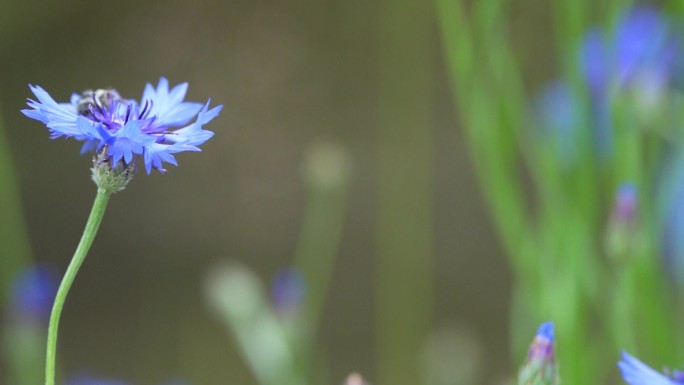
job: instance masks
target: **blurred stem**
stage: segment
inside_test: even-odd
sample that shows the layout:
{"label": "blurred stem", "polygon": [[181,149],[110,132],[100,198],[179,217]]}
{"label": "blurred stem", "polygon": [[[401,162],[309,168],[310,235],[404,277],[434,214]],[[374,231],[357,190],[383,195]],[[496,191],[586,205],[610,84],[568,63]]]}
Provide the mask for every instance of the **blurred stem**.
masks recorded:
{"label": "blurred stem", "polygon": [[48,332],[46,356],[46,376],[45,381],[46,385],[55,385],[55,379],[56,352],[59,322],[61,314],[66,298],[76,276],[92,244],[102,220],[111,194],[99,188],[89,217],[86,224],[84,232],[60,285],[58,290],[50,317]]}
{"label": "blurred stem", "polygon": [[[557,46],[559,50],[558,57],[563,60],[561,64],[565,67],[566,73],[570,74],[571,78],[575,78],[579,76],[575,59],[572,55],[574,55],[574,49],[584,34],[586,19],[586,0],[554,0],[554,24],[556,28]],[[574,84],[581,84],[578,81]]]}
{"label": "blurred stem", "polygon": [[612,324],[609,329],[614,335],[614,349],[621,349],[638,354],[635,331],[635,321],[637,317],[634,306],[635,292],[636,287],[635,283],[635,270],[630,266],[624,266],[617,269],[617,276],[613,285]]}
{"label": "blurred stem", "polygon": [[3,351],[7,370],[6,373],[6,383],[14,385],[34,385],[39,384],[42,380],[42,370],[45,358],[45,349],[44,351],[46,331],[44,323],[31,320],[15,319],[10,317],[10,321],[6,323],[2,334],[3,344]]}
{"label": "blurred stem", "polygon": [[[504,23],[503,18],[506,8],[500,0],[475,2],[473,12],[477,17],[477,34],[465,14],[462,0],[435,0],[439,18],[443,47],[447,60],[447,68],[450,74],[451,86],[465,131],[474,166],[499,235],[518,277],[530,281],[535,269],[534,250],[530,248],[531,242],[522,189],[519,180],[517,150],[520,136],[521,118],[525,100],[521,77],[509,43],[505,41]],[[477,52],[475,47],[483,47],[484,52]]]}
{"label": "blurred stem", "polygon": [[20,267],[30,262],[31,256],[30,245],[24,219],[21,208],[20,196],[9,144],[5,135],[4,126],[0,115],[0,192],[0,240],[0,283],[0,302],[7,299],[8,282],[12,282],[12,278]]}
{"label": "blurred stem", "polygon": [[315,334],[323,308],[332,270],[337,254],[344,225],[346,202],[347,183],[344,181],[334,186],[321,186],[314,183],[312,189],[301,231],[299,244],[294,263],[302,272],[307,282],[307,295],[305,308],[307,313],[307,333]]}
{"label": "blurred stem", "polygon": [[430,327],[433,309],[431,275],[432,263],[433,205],[432,152],[433,140],[431,126],[434,60],[432,8],[430,2],[382,0],[380,4],[380,36],[379,117],[377,165],[378,193],[377,234],[377,339],[378,361],[377,384],[412,385],[422,382],[421,351]]}
{"label": "blurred stem", "polygon": [[[310,376],[311,382],[316,383],[313,379],[321,375],[324,368],[324,364],[321,353],[311,356],[318,347],[312,343],[319,328],[334,264],[338,253],[345,221],[347,186],[347,176],[345,172],[334,183],[324,183],[312,176],[308,177],[311,191],[300,234],[300,238],[294,264],[301,270],[307,285],[307,290],[303,311],[304,322],[297,322],[293,325],[300,327],[295,331],[305,339],[305,343],[294,343],[292,347],[296,350],[299,365],[303,366],[303,373]],[[318,159],[318,163],[324,163],[325,159]],[[312,369],[316,372],[311,373]]]}

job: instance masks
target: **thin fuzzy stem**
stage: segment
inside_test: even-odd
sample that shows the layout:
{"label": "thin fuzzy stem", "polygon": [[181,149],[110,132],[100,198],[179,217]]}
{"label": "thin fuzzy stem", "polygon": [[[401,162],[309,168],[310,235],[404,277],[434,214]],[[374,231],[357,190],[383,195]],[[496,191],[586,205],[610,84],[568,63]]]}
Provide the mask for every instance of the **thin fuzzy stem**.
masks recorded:
{"label": "thin fuzzy stem", "polygon": [[50,317],[48,332],[46,356],[46,372],[45,385],[55,385],[56,352],[59,321],[66,298],[79,269],[82,264],[95,237],[103,217],[111,194],[103,189],[99,189],[96,197],[82,237],[59,287],[52,310]]}

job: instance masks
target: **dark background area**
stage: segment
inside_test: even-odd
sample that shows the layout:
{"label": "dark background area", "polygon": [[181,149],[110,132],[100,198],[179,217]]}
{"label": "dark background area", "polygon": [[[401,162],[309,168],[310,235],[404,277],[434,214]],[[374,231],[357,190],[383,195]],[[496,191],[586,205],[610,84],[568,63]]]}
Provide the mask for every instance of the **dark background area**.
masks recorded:
{"label": "dark background area", "polygon": [[[167,76],[172,84],[189,81],[188,100],[224,104],[223,113],[207,127],[217,135],[203,146],[203,153],[180,154],[178,168],[171,167],[167,175],[137,175],[126,191],[113,197],[99,234],[67,302],[60,335],[60,361],[65,374],[83,370],[140,384],[155,384],[180,377],[194,384],[255,383],[233,345],[231,336],[206,306],[202,282],[216,261],[239,260],[267,280],[291,261],[307,196],[300,173],[304,150],[317,139],[334,139],[348,148],[353,164],[346,225],[322,322],[319,345],[328,351],[332,383],[340,383],[350,371],[359,371],[374,379],[374,232],[378,57],[378,4],[373,1],[141,1],[91,2],[71,0],[56,2],[4,0],[0,17],[0,103],[17,173],[34,256],[38,261],[52,263],[63,272],[80,235],[96,190],[89,178],[90,157],[78,155],[79,143],[50,140],[44,126],[19,114],[30,94],[28,83],[42,85],[57,101],[67,101],[72,93],[88,88],[116,87],[123,96],[139,98],[145,83]],[[457,120],[440,53],[436,22],[434,32],[435,103],[432,132],[434,138],[435,326],[454,323],[472,331],[483,345],[485,369],[481,383],[496,383],[513,373],[508,344],[508,307],[511,278],[506,258],[498,247]],[[549,51],[550,39],[538,32],[544,29],[544,12],[521,1],[515,8],[512,39],[520,44],[522,65],[539,78],[551,76],[550,63],[540,52]]]}

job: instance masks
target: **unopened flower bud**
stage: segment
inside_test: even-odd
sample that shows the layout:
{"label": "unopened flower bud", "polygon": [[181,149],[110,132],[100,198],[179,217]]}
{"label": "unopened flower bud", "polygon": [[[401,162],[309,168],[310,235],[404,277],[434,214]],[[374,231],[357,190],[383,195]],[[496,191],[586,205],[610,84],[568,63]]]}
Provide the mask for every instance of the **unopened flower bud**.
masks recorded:
{"label": "unopened flower bud", "polygon": [[529,350],[528,356],[519,373],[519,385],[560,385],[560,380],[558,374],[558,370],[555,358],[554,331],[554,325],[550,322],[546,322],[540,326]]}
{"label": "unopened flower bud", "polygon": [[134,169],[134,165],[121,162],[112,167],[111,160],[107,157],[106,148],[95,155],[93,159],[92,175],[92,179],[99,189],[106,191],[109,195],[124,190],[129,182],[133,179]]}
{"label": "unopened flower bud", "polygon": [[608,220],[605,237],[605,247],[607,255],[614,259],[619,259],[631,254],[637,248],[638,242],[638,230],[639,226],[638,215],[638,195],[636,186],[629,183],[624,183],[619,187],[614,200],[612,211]]}

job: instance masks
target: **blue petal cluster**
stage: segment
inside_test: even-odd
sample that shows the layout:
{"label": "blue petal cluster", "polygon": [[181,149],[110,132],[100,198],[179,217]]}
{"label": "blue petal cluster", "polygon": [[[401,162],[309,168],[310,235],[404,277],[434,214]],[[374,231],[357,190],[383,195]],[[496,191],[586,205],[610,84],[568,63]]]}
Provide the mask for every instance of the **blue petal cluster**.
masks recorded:
{"label": "blue petal cluster", "polygon": [[621,15],[615,28],[609,36],[604,36],[600,30],[592,30],[584,39],[580,55],[583,72],[591,91],[597,96],[620,87],[637,86],[643,91],[655,91],[659,88],[675,83],[682,68],[682,48],[675,29],[669,19],[657,9],[646,5],[637,5]]}
{"label": "blue petal cluster", "polygon": [[613,29],[607,32],[597,29],[590,31],[583,39],[577,53],[577,65],[584,87],[588,92],[588,106],[580,88],[573,87],[569,81],[562,79],[552,82],[541,94],[536,105],[536,126],[540,128],[542,137],[549,138],[554,146],[561,165],[567,168],[573,166],[580,155],[578,142],[585,127],[589,126],[598,159],[609,159],[612,154],[613,128],[611,122],[611,107],[616,96],[634,91],[635,98],[633,108],[648,110],[658,106],[669,91],[679,86],[684,59],[679,31],[667,17],[654,7],[639,5],[630,8],[621,14]]}
{"label": "blue petal cluster", "polygon": [[184,101],[189,84],[183,83],[170,89],[168,80],[162,77],[156,88],[148,83],[139,102],[133,99],[123,99],[114,89],[91,91],[86,91],[81,95],[73,94],[69,103],[57,103],[42,87],[30,85],[30,87],[37,100],[28,100],[29,109],[21,110],[26,116],[41,121],[48,127],[52,139],[63,137],[72,138],[84,142],[81,153],[104,150],[113,168],[121,163],[126,166],[133,165],[136,159],[142,157],[148,175],[153,168],[164,172],[163,163],[177,165],[174,154],[185,151],[200,151],[199,147],[215,134],[202,128],[217,116],[222,109],[222,105],[210,108],[210,99],[206,104]]}
{"label": "blue petal cluster", "polygon": [[618,362],[618,366],[622,374],[623,379],[630,385],[680,385],[684,384],[684,373],[675,370],[669,377],[654,370],[636,358],[623,351],[622,356],[622,360]]}

